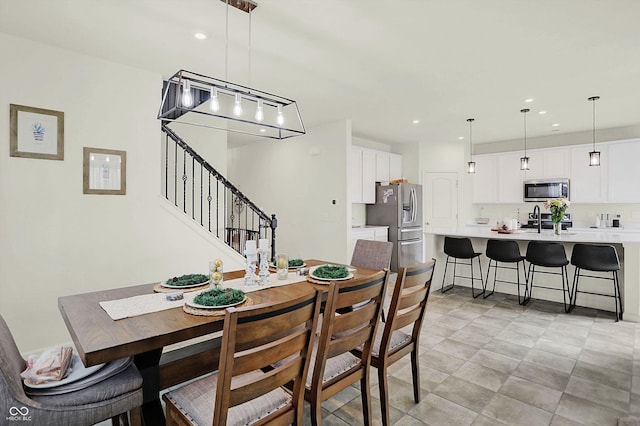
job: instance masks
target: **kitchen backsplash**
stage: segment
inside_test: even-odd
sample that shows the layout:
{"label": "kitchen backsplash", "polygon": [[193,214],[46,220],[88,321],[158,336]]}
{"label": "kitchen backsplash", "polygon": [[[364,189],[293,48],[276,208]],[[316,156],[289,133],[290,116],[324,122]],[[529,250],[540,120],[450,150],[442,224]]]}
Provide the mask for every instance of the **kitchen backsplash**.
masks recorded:
{"label": "kitchen backsplash", "polygon": [[[581,224],[585,226],[595,225],[597,215],[609,213],[613,217],[619,214],[621,227],[627,224],[640,225],[640,204],[610,204],[606,203],[594,204],[585,204],[579,203],[570,205],[567,212],[571,213],[572,219],[575,225]],[[544,203],[540,203],[504,204],[478,204],[473,206],[471,221],[475,217],[487,217],[493,220],[501,219],[506,217],[513,218],[518,218],[521,223],[527,222],[528,214],[533,211],[534,206],[538,205],[543,213],[549,211],[544,208]]]}

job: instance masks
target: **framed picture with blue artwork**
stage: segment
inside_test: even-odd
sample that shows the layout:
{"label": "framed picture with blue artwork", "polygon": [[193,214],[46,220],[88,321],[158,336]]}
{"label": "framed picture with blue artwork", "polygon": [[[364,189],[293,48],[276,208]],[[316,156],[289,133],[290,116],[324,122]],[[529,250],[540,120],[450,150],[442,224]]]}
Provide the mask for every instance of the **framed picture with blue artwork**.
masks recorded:
{"label": "framed picture with blue artwork", "polygon": [[10,104],[10,156],[43,159],[64,160],[64,112],[19,105]]}
{"label": "framed picture with blue artwork", "polygon": [[99,148],[83,147],[83,194],[114,195],[126,195],[126,151]]}

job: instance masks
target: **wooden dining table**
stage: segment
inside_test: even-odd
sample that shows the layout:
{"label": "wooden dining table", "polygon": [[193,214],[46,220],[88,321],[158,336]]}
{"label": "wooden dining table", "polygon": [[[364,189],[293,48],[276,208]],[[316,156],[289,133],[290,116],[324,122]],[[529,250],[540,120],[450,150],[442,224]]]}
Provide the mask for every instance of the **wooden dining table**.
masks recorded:
{"label": "wooden dining table", "polygon": [[[142,412],[145,425],[163,425],[165,421],[160,399],[160,391],[218,369],[220,333],[202,340],[204,336],[223,331],[224,316],[201,316],[189,314],[179,307],[117,320],[113,320],[98,303],[153,293],[156,283],[153,283],[60,297],[58,301],[59,308],[83,364],[87,367],[126,357],[132,357],[143,378],[143,401]],[[326,285],[303,281],[296,283],[253,291],[250,295],[254,305],[283,301],[303,294],[311,288],[324,289]],[[354,278],[366,277],[378,271],[355,267]],[[174,350],[162,351],[167,346],[186,342],[192,339],[201,340]],[[244,277],[244,271],[224,272],[224,280]],[[304,261],[308,268],[329,262],[312,259]]]}

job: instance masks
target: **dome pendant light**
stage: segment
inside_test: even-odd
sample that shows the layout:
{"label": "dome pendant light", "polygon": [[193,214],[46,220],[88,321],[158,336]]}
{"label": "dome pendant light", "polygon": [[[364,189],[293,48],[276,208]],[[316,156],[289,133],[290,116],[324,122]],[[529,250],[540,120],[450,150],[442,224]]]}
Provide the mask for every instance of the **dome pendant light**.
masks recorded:
{"label": "dome pendant light", "polygon": [[520,164],[520,169],[523,170],[529,170],[529,157],[527,157],[527,153],[526,152],[527,147],[526,140],[527,142],[526,131],[526,113],[530,111],[530,109],[521,109],[520,112],[523,113],[524,121],[524,156],[520,158],[521,166]]}
{"label": "dome pendant light", "polygon": [[467,173],[471,174],[475,174],[476,172],[476,163],[473,161],[472,156],[472,124],[475,119],[474,118],[470,118],[465,121],[469,122],[469,147],[470,145],[469,154],[469,160],[467,163],[468,168],[467,169]]}
{"label": "dome pendant light", "polygon": [[595,147],[596,135],[595,137],[596,129],[596,116],[595,103],[600,97],[598,96],[588,97],[588,101],[591,101],[593,104],[593,151],[589,152],[589,159],[590,157],[589,166],[600,166],[600,151],[596,151]]}

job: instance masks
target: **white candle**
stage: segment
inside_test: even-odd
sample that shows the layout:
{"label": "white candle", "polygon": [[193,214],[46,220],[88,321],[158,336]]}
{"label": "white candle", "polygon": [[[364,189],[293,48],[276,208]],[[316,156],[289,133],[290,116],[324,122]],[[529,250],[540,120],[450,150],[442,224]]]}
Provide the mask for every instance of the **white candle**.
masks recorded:
{"label": "white candle", "polygon": [[255,254],[256,252],[256,241],[254,240],[247,240],[246,243],[246,251],[245,249],[246,254]]}
{"label": "white candle", "polygon": [[269,248],[268,243],[268,239],[259,239],[259,248],[263,250]]}

